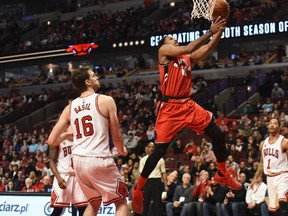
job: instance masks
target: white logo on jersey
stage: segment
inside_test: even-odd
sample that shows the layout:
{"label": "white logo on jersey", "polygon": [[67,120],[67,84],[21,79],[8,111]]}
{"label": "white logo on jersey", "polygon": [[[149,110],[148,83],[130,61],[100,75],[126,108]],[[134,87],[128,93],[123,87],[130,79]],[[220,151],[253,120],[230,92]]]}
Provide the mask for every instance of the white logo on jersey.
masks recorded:
{"label": "white logo on jersey", "polygon": [[167,72],[164,76],[164,83],[166,83],[168,79],[168,74]]}
{"label": "white logo on jersey", "polygon": [[179,60],[178,58],[178,64],[180,67],[182,72],[182,76],[187,76],[187,72],[191,72],[191,68],[188,64],[188,62],[184,59],[180,58]]}

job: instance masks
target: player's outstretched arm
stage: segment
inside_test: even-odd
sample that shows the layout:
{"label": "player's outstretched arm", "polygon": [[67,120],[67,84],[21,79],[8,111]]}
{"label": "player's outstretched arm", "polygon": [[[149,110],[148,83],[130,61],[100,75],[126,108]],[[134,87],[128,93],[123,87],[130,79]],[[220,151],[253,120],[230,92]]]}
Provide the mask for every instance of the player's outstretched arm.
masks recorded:
{"label": "player's outstretched arm", "polygon": [[222,31],[220,31],[216,33],[208,44],[204,45],[194,52],[193,51],[190,55],[190,58],[193,64],[194,63],[199,62],[199,61],[207,56],[217,45],[221,37]]}
{"label": "player's outstretched arm", "polygon": [[222,32],[225,28],[226,24],[226,20],[220,17],[219,16],[216,20],[211,22],[211,25],[209,31],[206,32],[206,33],[196,40],[188,44],[187,46],[189,50],[189,52],[185,54],[189,54],[198,49],[209,41],[210,37],[215,34],[219,32]]}
{"label": "player's outstretched arm", "polygon": [[[225,25],[221,27],[223,28],[222,29],[218,29],[213,36],[213,37],[209,43],[205,45],[204,45],[194,52],[193,51],[190,55],[190,57],[193,63],[195,63],[206,57],[217,45],[219,42],[221,38],[222,33],[225,28],[226,24],[226,23],[228,20],[230,12],[230,9],[229,9],[226,17],[223,19],[220,17],[217,18],[215,22],[217,22],[217,20],[221,18],[223,22],[224,19],[225,21]],[[212,24],[210,28],[210,32],[214,30],[211,30],[211,29],[214,23],[214,21],[212,21]]]}
{"label": "player's outstretched arm", "polygon": [[226,22],[224,18],[218,17],[211,25],[209,31],[208,31],[203,35],[199,38],[189,43],[188,45],[184,46],[174,46],[170,44],[166,44],[160,47],[159,51],[159,55],[158,58],[160,59],[164,56],[175,57],[180,55],[189,54],[193,52],[198,49],[209,41],[210,37],[218,32],[223,30],[225,28]]}

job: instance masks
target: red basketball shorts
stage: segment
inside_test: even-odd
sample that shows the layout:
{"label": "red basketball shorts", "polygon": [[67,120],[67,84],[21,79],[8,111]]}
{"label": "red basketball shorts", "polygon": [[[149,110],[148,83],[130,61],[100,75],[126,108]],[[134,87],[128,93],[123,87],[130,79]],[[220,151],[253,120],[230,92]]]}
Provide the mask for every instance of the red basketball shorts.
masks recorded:
{"label": "red basketball shorts", "polygon": [[200,106],[195,102],[193,100],[189,100],[185,101],[177,99],[177,100],[172,99],[167,102],[158,102],[158,113],[156,122],[155,129],[157,135],[155,143],[167,143],[172,141],[172,140],[182,128],[186,127],[191,129],[200,134],[204,134],[204,130],[210,122],[212,117],[212,113],[206,110]]}

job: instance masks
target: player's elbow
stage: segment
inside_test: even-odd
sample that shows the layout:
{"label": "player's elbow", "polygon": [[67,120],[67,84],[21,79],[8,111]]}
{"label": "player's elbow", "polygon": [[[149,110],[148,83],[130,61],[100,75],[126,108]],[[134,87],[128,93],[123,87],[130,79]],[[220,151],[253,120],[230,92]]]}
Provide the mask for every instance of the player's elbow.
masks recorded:
{"label": "player's elbow", "polygon": [[50,149],[55,148],[60,144],[58,141],[59,140],[49,139],[48,138],[47,143],[50,147]]}

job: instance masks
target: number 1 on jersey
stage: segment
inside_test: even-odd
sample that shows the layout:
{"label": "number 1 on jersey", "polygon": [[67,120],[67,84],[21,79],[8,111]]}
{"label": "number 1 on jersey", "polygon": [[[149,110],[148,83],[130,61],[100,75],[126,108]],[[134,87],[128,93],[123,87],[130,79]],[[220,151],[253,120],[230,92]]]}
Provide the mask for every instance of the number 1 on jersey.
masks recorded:
{"label": "number 1 on jersey", "polygon": [[268,159],[268,163],[267,168],[268,169],[272,168],[270,167],[270,163],[271,159]]}

